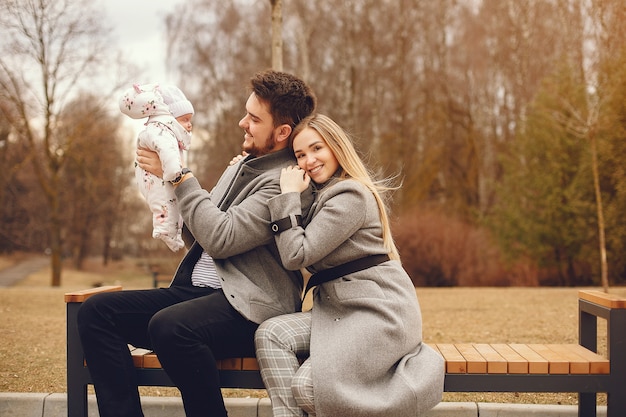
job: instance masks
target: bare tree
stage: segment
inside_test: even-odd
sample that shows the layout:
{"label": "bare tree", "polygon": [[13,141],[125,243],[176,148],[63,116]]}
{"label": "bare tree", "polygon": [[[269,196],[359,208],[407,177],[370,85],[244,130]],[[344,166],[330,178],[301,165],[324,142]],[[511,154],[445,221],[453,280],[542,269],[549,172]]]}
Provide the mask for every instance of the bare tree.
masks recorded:
{"label": "bare tree", "polygon": [[66,178],[72,178],[62,190],[62,198],[65,203],[64,220],[66,227],[66,251],[72,254],[75,267],[80,270],[87,256],[94,252],[91,247],[103,245],[103,261],[108,261],[108,247],[115,224],[132,215],[132,213],[121,216],[122,201],[121,196],[125,187],[129,187],[134,178],[132,174],[132,153],[123,151],[120,134],[116,128],[120,123],[121,114],[102,111],[105,105],[99,96],[92,93],[81,95],[67,105],[60,117],[59,132],[72,143],[72,149],[68,154],[65,168]]}
{"label": "bare tree", "polygon": [[[26,193],[28,188],[17,175],[23,171],[25,150],[23,144],[12,139],[11,134],[12,129],[4,113],[0,110],[0,169],[3,174],[0,178],[0,219],[0,252],[10,253],[16,250],[23,250],[30,234],[27,227],[29,220],[29,211],[20,197]],[[7,107],[8,103],[0,101],[0,107]]]}
{"label": "bare tree", "polygon": [[[247,81],[254,72],[267,68],[271,62],[270,38],[268,27],[270,12],[267,2],[249,2],[245,0],[222,2],[198,0],[183,3],[181,8],[167,18],[167,35],[170,48],[169,58],[183,81],[180,85],[194,105],[196,112],[194,119],[194,137],[189,154],[194,172],[206,188],[216,181],[232,156],[241,152],[242,137],[238,122],[242,116],[243,105],[247,96]],[[207,140],[203,143],[198,139],[200,132]]]}
{"label": "bare tree", "polygon": [[[622,1],[596,1],[588,2],[585,12],[591,22],[587,40],[595,46],[595,53],[589,53],[588,57],[590,62],[587,80],[589,87],[588,91],[593,92],[588,95],[586,116],[576,111],[571,111],[575,117],[580,137],[588,141],[591,151],[591,158],[598,231],[598,242],[601,273],[601,283],[604,291],[608,293],[609,281],[606,236],[606,230],[602,192],[600,181],[599,142],[599,131],[604,130],[618,132],[621,124],[623,129],[623,121],[615,123],[606,114],[616,111],[622,105],[610,106],[610,102],[620,102],[623,98],[622,88],[623,84],[622,73],[617,68],[623,67],[626,56],[626,49],[623,42],[626,31],[626,25],[623,21],[626,17],[626,10]],[[603,127],[601,121],[605,121]]]}
{"label": "bare tree", "polygon": [[[584,71],[586,40],[581,37],[585,27],[595,21],[580,11],[583,6],[604,7],[604,16],[622,22],[623,0],[555,0],[534,2],[513,0],[448,0],[436,2],[417,0],[318,1],[294,0],[282,3],[283,63],[285,70],[299,75],[312,85],[319,99],[319,110],[334,118],[353,134],[358,148],[384,175],[400,175],[404,180],[402,189],[394,195],[394,213],[428,207],[444,210],[451,218],[459,218],[480,228],[505,196],[501,190],[507,157],[516,158],[514,145],[525,136],[529,109],[554,69],[566,60],[577,74]],[[277,1],[251,2],[236,0],[224,4],[207,0],[191,0],[170,19],[189,42],[178,42],[178,51],[169,55],[181,63],[181,78],[202,92],[195,97],[199,109],[196,127],[206,124],[213,161],[205,163],[206,169],[221,169],[224,160],[238,149],[236,122],[240,116],[241,89],[249,74],[274,62],[272,36],[269,26]],[[614,40],[616,50],[597,44],[609,56],[621,56],[619,45],[625,38],[614,22],[602,32],[608,42]],[[622,236],[626,236],[626,227],[620,226],[617,214],[607,218],[609,228],[622,227]],[[607,187],[613,179],[604,168],[598,175],[601,186]],[[599,143],[598,165],[605,163],[608,146]],[[614,167],[623,171],[622,152],[612,153]],[[626,246],[621,237],[608,242],[610,249]],[[577,236],[576,244],[584,245],[585,254],[589,253],[590,243]],[[626,203],[626,190],[621,204],[610,206],[616,214]],[[515,214],[525,216],[519,206]]]}
{"label": "bare tree", "polygon": [[25,0],[21,1],[3,1],[0,7],[0,30],[3,41],[0,47],[0,82],[2,98],[11,104],[5,113],[17,137],[27,145],[31,165],[46,202],[48,218],[48,234],[52,271],[51,284],[58,287],[61,283],[63,222],[62,215],[64,209],[60,191],[64,186],[62,173],[73,145],[70,139],[59,134],[59,116],[67,101],[83,86],[87,86],[91,77],[95,77],[106,42],[106,34],[99,15],[91,2],[74,0]]}

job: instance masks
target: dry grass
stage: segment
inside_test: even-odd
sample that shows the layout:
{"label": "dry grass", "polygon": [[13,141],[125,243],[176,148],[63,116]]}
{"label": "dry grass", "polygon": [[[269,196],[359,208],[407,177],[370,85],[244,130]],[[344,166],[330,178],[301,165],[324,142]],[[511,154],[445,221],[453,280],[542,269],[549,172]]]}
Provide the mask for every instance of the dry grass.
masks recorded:
{"label": "dry grass", "polygon": [[[66,292],[86,288],[95,284],[120,284],[127,288],[149,288],[153,283],[145,267],[138,262],[119,262],[104,268],[95,262],[88,265],[88,272],[79,272],[68,269],[64,271],[62,288],[50,288],[48,269],[30,276],[13,287],[0,290],[0,392],[65,392],[65,307],[62,296]],[[578,335],[577,318],[577,288],[418,288],[417,293],[422,307],[425,341],[431,343],[445,342],[576,343]],[[569,404],[576,404],[575,394],[481,393],[445,393],[445,401],[464,401]],[[178,395],[177,389],[160,387],[141,387],[143,395]],[[265,396],[265,391],[225,390],[226,396]],[[626,295],[626,288],[617,288],[613,292]],[[0,267],[12,263],[0,257]]]}

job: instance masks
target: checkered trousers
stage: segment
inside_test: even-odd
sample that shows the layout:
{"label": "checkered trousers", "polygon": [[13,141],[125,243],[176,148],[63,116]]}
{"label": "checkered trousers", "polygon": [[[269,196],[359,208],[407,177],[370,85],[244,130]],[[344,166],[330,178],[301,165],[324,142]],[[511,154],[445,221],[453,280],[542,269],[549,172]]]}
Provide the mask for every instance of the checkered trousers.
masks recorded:
{"label": "checkered trousers", "polygon": [[255,335],[256,353],[262,377],[272,403],[273,417],[315,417],[310,359],[305,360],[301,366],[297,357],[308,357],[310,348],[311,320],[311,311],[273,317],[262,323],[257,330]]}

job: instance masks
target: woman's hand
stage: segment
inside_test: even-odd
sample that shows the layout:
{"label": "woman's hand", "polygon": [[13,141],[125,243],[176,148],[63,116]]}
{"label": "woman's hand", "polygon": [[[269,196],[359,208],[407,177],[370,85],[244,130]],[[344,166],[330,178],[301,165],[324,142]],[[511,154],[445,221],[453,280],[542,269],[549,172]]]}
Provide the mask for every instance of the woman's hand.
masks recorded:
{"label": "woman's hand", "polygon": [[310,178],[308,174],[297,166],[290,166],[286,168],[283,168],[281,172],[280,183],[282,193],[296,192],[300,193],[307,189],[310,182]]}
{"label": "woman's hand", "polygon": [[240,160],[244,158],[248,155],[247,152],[243,151],[242,154],[233,157],[229,164],[229,165],[233,165],[240,161]]}
{"label": "woman's hand", "polygon": [[136,154],[137,152],[137,162],[139,167],[144,170],[160,178],[164,177],[163,176],[163,170],[161,162],[158,153],[144,148],[138,148]]}

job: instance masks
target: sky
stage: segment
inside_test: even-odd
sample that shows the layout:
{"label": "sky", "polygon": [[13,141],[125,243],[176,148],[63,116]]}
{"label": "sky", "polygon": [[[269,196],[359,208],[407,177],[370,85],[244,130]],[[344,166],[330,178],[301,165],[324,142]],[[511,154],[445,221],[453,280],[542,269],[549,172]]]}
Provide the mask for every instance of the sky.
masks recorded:
{"label": "sky", "polygon": [[164,22],[165,15],[175,10],[176,5],[182,0],[155,1],[151,0],[101,0],[100,4],[104,7],[109,18],[108,24],[113,28],[113,35],[118,43],[117,47],[123,51],[126,59],[133,62],[142,69],[142,73],[149,79],[137,81],[148,83],[157,81],[166,82],[168,77],[165,66],[165,58],[166,46]]}
{"label": "sky", "polygon": [[[151,0],[101,0],[100,4],[105,10],[109,20],[105,23],[113,29],[112,37],[117,41],[115,48],[122,51],[126,60],[132,62],[139,67],[144,79],[132,80],[142,84],[155,82],[168,83],[172,82],[166,70],[165,61],[166,45],[164,21],[165,16],[173,11],[182,0],[155,1]],[[145,120],[132,120],[128,118],[123,118],[124,122],[134,132],[130,137],[136,137],[136,135],[143,127]]]}

